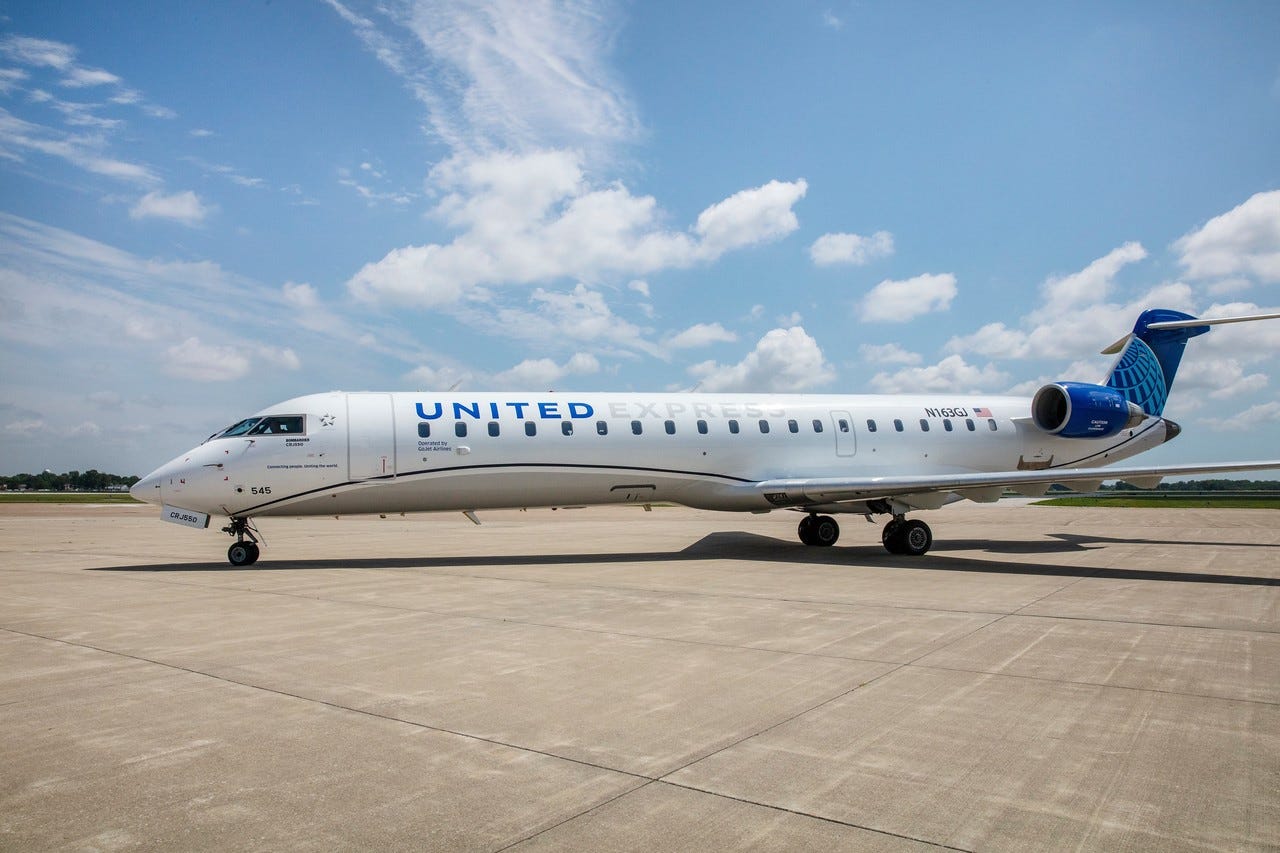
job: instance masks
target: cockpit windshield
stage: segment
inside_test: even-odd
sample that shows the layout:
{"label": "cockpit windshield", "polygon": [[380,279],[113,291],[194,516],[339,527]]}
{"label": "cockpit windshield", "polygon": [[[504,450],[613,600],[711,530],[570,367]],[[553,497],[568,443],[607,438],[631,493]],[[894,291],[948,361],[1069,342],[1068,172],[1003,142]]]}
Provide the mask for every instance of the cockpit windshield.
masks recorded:
{"label": "cockpit windshield", "polygon": [[242,420],[220,432],[215,434],[214,438],[231,437],[245,435],[263,419],[259,417],[255,417]]}
{"label": "cockpit windshield", "polygon": [[292,415],[280,416],[263,416],[248,418],[238,422],[211,437],[215,439],[240,436],[283,435],[303,435],[305,431],[305,415]]}

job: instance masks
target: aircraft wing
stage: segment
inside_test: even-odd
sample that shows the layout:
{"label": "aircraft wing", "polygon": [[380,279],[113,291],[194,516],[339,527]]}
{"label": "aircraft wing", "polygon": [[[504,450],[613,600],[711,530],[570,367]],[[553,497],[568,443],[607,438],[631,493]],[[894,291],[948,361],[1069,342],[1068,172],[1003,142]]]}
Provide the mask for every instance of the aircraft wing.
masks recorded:
{"label": "aircraft wing", "polygon": [[1160,466],[1099,468],[1072,468],[840,478],[775,479],[758,482],[752,487],[777,506],[797,506],[892,498],[910,496],[906,503],[918,508],[935,508],[945,503],[948,492],[979,501],[995,501],[1006,487],[1027,495],[1043,495],[1051,485],[1060,484],[1081,491],[1093,491],[1104,481],[1121,480],[1146,488],[1154,487],[1162,477],[1212,473],[1216,474],[1280,468],[1280,459],[1247,462]]}

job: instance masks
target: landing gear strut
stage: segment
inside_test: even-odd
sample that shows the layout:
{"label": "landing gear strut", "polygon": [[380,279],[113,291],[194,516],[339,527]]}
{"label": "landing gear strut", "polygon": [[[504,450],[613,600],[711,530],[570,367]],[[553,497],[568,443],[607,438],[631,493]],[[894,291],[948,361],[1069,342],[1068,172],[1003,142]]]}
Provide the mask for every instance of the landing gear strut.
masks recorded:
{"label": "landing gear strut", "polygon": [[227,553],[228,561],[234,566],[239,567],[252,565],[258,560],[260,553],[257,531],[252,527],[248,519],[232,517],[228,526],[222,528],[223,532],[235,537],[237,541],[230,546]]}
{"label": "landing gear strut", "polygon": [[916,556],[924,555],[932,545],[932,534],[928,525],[919,519],[907,519],[900,515],[896,516],[886,524],[882,532],[882,542],[887,550],[893,554]]}
{"label": "landing gear strut", "polygon": [[820,516],[811,514],[805,516],[799,524],[798,533],[800,540],[805,544],[811,546],[829,547],[835,544],[839,536],[839,525],[831,516]]}

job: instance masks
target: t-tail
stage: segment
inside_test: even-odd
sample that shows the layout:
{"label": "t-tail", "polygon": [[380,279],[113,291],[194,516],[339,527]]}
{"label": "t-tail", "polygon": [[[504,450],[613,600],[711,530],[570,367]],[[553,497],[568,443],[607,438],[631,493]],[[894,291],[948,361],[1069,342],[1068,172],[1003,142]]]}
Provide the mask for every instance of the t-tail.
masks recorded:
{"label": "t-tail", "polygon": [[[1105,383],[1151,416],[1159,416],[1163,411],[1187,342],[1191,338],[1211,331],[1209,325],[1179,325],[1198,318],[1171,309],[1148,309],[1140,315],[1131,334],[1107,349],[1104,353],[1120,352]],[[1178,324],[1170,327],[1166,323]]]}
{"label": "t-tail", "polygon": [[1148,309],[1139,316],[1131,334],[1104,350],[1104,354],[1120,353],[1105,383],[1150,416],[1159,416],[1163,412],[1187,342],[1190,338],[1210,332],[1211,325],[1277,318],[1280,314],[1272,314],[1227,318],[1201,319],[1172,309]]}

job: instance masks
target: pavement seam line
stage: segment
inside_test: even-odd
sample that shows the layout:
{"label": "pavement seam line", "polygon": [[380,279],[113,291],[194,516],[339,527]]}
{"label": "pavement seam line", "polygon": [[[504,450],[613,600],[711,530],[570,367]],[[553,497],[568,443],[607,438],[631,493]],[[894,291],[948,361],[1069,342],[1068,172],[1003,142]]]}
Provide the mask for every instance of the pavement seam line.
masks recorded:
{"label": "pavement seam line", "polygon": [[656,781],[654,777],[503,741],[341,704],[330,700],[302,695],[262,685],[237,680],[232,678],[150,658],[87,644],[0,626],[3,631],[18,635],[83,649],[148,664],[278,696],[315,704],[350,713],[503,747],[643,780]]}
{"label": "pavement seam line", "polygon": [[939,842],[932,841],[839,819],[772,804],[760,802],[741,797],[708,790],[694,786],[664,779],[657,779],[658,784],[665,784],[737,802],[766,808],[874,833],[928,845],[937,848],[965,853],[973,853],[967,848],[956,847]]}

